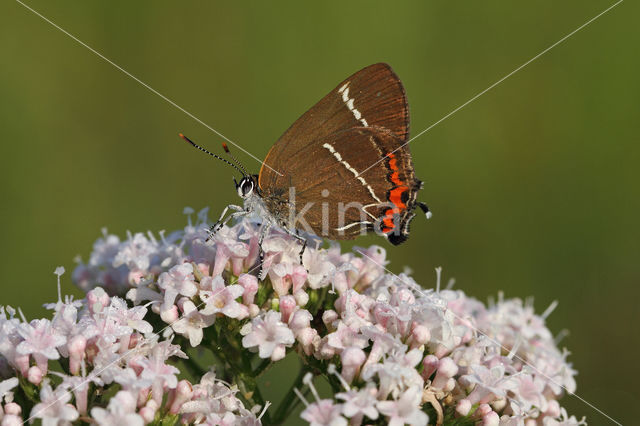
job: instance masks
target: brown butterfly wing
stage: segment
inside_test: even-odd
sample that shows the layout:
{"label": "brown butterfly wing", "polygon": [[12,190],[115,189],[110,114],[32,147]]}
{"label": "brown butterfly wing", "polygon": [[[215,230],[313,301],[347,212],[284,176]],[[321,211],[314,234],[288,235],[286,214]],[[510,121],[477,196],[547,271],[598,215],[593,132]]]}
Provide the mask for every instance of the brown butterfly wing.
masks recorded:
{"label": "brown butterfly wing", "polygon": [[364,68],[346,79],[304,114],[284,133],[267,154],[259,175],[259,187],[264,190],[270,187],[288,187],[289,178],[292,173],[293,157],[317,141],[333,133],[356,127],[381,127],[387,129],[396,136],[400,144],[407,140],[409,129],[409,112],[404,89],[401,82],[388,64],[379,63]]}
{"label": "brown butterfly wing", "polygon": [[[264,196],[267,203],[274,197],[285,203],[294,202],[289,197],[289,187],[295,188],[295,211],[309,226],[312,232],[335,240],[354,238],[361,233],[361,227],[373,231],[375,223],[386,234],[394,230],[394,226],[385,231],[384,217],[393,212],[399,220],[413,209],[419,182],[415,177],[408,146],[402,147],[393,153],[393,158],[387,156],[402,145],[400,138],[388,129],[377,127],[357,127],[334,133],[300,149],[290,157],[288,180],[285,191],[277,187],[277,194],[265,190]],[[304,229],[301,223],[287,223],[290,228]],[[385,160],[366,170],[381,158]]]}

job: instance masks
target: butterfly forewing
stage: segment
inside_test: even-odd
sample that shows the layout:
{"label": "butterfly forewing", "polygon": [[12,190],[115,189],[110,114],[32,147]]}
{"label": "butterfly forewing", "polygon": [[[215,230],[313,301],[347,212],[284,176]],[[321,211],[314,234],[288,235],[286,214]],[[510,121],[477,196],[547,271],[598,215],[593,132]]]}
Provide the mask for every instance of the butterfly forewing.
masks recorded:
{"label": "butterfly forewing", "polygon": [[399,79],[388,64],[378,63],[362,69],[342,82],[296,121],[273,146],[267,155],[260,171],[259,184],[263,190],[272,187],[288,186],[289,177],[293,163],[292,158],[298,153],[317,141],[334,133],[356,127],[381,127],[387,129],[397,137],[398,146],[407,140],[409,128],[409,112],[404,89]]}

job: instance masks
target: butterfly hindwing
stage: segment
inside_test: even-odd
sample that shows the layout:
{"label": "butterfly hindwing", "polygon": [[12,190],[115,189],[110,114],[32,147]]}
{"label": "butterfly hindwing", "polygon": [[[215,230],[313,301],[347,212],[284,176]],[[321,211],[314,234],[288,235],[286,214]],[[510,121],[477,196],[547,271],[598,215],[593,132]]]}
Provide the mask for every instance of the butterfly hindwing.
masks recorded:
{"label": "butterfly hindwing", "polygon": [[[395,233],[400,234],[414,207],[416,194],[421,184],[415,177],[408,147],[403,147],[400,138],[388,129],[377,127],[356,127],[334,133],[300,149],[290,157],[290,173],[286,187],[288,191],[282,191],[280,186],[276,187],[277,194],[263,188],[265,201],[272,199],[295,204],[295,214],[301,216],[315,234],[327,236],[332,239],[353,239],[364,230],[375,230],[388,236],[391,242],[396,241],[390,236]],[[301,223],[288,223],[290,228],[300,228]],[[309,167],[309,158],[313,159],[311,171]],[[289,200],[294,193],[295,200]]]}

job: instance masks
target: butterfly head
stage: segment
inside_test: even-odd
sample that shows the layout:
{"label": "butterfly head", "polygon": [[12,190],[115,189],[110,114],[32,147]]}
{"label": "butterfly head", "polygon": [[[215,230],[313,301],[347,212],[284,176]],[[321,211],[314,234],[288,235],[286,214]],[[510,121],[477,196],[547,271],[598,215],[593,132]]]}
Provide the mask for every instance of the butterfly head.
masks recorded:
{"label": "butterfly head", "polygon": [[236,185],[236,189],[238,194],[242,199],[246,199],[256,193],[258,188],[257,179],[256,175],[246,175],[238,182],[233,178]]}

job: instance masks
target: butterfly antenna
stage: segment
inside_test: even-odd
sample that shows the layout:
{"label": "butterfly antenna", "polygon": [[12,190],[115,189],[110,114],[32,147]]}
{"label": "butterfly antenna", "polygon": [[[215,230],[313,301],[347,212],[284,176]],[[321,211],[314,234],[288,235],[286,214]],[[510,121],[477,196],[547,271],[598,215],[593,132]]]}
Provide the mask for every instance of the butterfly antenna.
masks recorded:
{"label": "butterfly antenna", "polygon": [[231,154],[229,149],[226,143],[224,141],[222,144],[224,150],[230,157],[239,168],[243,170],[244,174],[247,175],[249,174],[238,160]]}
{"label": "butterfly antenna", "polygon": [[244,176],[248,175],[245,171],[229,161],[217,155],[198,145],[181,133],[178,135],[184,140],[189,143],[194,147],[207,154],[213,157],[226,163],[231,166],[238,171]]}

